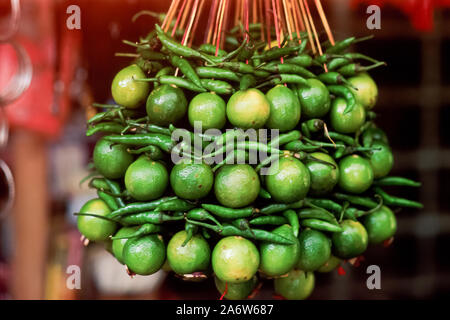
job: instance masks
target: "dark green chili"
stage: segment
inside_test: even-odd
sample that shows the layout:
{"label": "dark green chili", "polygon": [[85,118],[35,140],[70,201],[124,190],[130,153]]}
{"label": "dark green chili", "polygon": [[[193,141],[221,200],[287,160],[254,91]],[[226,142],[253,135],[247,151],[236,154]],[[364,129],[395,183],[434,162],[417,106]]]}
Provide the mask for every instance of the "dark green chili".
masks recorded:
{"label": "dark green chili", "polygon": [[270,193],[266,190],[264,188],[260,188],[260,190],[258,196],[263,199],[271,199],[272,197]]}
{"label": "dark green chili", "polygon": [[186,218],[191,220],[204,221],[209,220],[213,222],[220,227],[222,227],[222,224],[213,216],[207,211],[205,209],[199,208],[195,208],[186,213]]}
{"label": "dark green chili", "polygon": [[379,187],[375,187],[374,189],[377,194],[381,196],[385,204],[389,206],[396,206],[403,207],[418,208],[420,209],[424,207],[421,203],[414,201],[402,198],[391,196],[385,192]]}
{"label": "dark green chili", "polygon": [[306,54],[302,54],[291,58],[285,59],[284,63],[294,64],[303,67],[310,67],[312,64],[313,59],[312,58],[310,55]]}
{"label": "dark green chili", "polygon": [[273,215],[266,215],[268,216],[264,216],[256,217],[248,222],[252,225],[282,225],[288,223],[288,222],[287,218],[283,216]]}
{"label": "dark green chili", "polygon": [[290,209],[296,209],[301,208],[304,204],[303,200],[299,200],[299,201],[292,203],[288,204],[284,203],[273,203],[266,206],[260,209],[259,212],[262,214],[269,215],[280,212]]}
{"label": "dark green chili", "polygon": [[234,93],[234,89],[232,85],[231,85],[227,82],[221,80],[207,79],[200,79],[201,83],[203,87],[210,91],[223,95],[228,95]]}
{"label": "dark green chili", "polygon": [[[329,85],[340,85],[344,84],[354,88],[354,86],[342,76],[339,72],[329,71],[318,75],[317,78],[324,83],[328,84]],[[336,88],[331,88],[335,90],[336,91],[331,93],[336,94],[343,96],[342,92],[341,94],[342,89]],[[340,92],[338,93],[334,93],[337,92],[338,91]],[[344,96],[345,98],[348,96]]]}
{"label": "dark green chili", "polygon": [[103,200],[111,210],[112,211],[116,210],[119,208],[114,197],[108,194],[103,191],[99,190],[97,190],[97,194],[99,198]]}
{"label": "dark green chili", "polygon": [[369,208],[373,208],[377,206],[377,202],[373,201],[371,198],[367,197],[358,196],[341,193],[335,192],[337,193],[333,193],[333,197],[340,200],[344,201],[348,201],[350,203],[354,205],[357,205]]}
{"label": "dark green chili", "polygon": [[149,223],[144,223],[146,224],[141,225],[138,230],[131,234],[125,236],[119,237],[111,237],[111,240],[124,239],[129,239],[136,238],[150,234],[160,232],[162,228],[158,225],[153,224]]}
{"label": "dark green chili", "polygon": [[292,228],[294,236],[297,237],[299,233],[300,227],[299,221],[299,217],[295,211],[291,209],[290,209],[283,212],[283,216],[287,219]]}
{"label": "dark green chili", "polygon": [[258,85],[256,88],[260,88],[269,85],[275,85],[287,83],[290,83],[302,85],[307,87],[311,87],[307,81],[304,77],[298,75],[292,74],[278,74],[270,77],[269,80]]}
{"label": "dark green chili", "polygon": [[189,61],[179,57],[180,56],[173,55],[170,57],[170,61],[173,66],[180,69],[181,71],[186,77],[188,79],[197,86],[199,87],[203,87],[199,77],[194,69],[189,62]]}
{"label": "dark green chili", "polygon": [[314,219],[323,220],[333,224],[338,225],[336,218],[334,215],[325,209],[316,207],[312,207],[314,208],[304,208],[299,210],[298,213],[298,217],[301,219]]}
{"label": "dark green chili", "polygon": [[206,223],[199,222],[187,220],[188,222],[210,229],[214,231],[222,236],[241,236],[243,237],[261,241],[265,241],[273,243],[283,244],[290,245],[295,243],[291,240],[281,236],[264,230],[254,229],[241,230],[235,226],[231,224],[224,224],[223,228],[219,228],[218,226],[206,224]]}
{"label": "dark green chili", "polygon": [[114,133],[119,134],[123,131],[125,127],[122,125],[116,122],[104,122],[95,125],[88,128],[86,132],[86,136],[91,136],[96,133],[99,132]]}
{"label": "dark green chili", "polygon": [[170,200],[160,203],[155,209],[155,211],[182,211],[186,211],[190,210],[195,207],[192,203],[187,202],[186,200],[180,199],[172,199],[174,200]]}
{"label": "dark green chili", "polygon": [[155,27],[158,37],[162,44],[171,52],[179,56],[182,56],[188,58],[200,58],[210,63],[215,63],[212,61],[200,52],[196,50],[189,47],[183,45],[174,40],[164,32],[158,24],[156,24]]}
{"label": "dark green chili", "polygon": [[421,182],[419,182],[409,179],[402,177],[392,176],[388,176],[390,177],[385,177],[378,179],[374,181],[374,185],[379,186],[400,186],[415,187],[419,187],[422,185]]}
{"label": "dark green chili", "polygon": [[314,219],[303,219],[305,220],[301,220],[301,226],[303,227],[307,227],[321,231],[330,232],[341,232],[344,230],[339,226],[322,220]]}
{"label": "dark green chili", "polygon": [[247,90],[247,89],[255,86],[256,85],[256,81],[255,77],[251,74],[245,74],[241,77],[239,85],[239,89],[243,91],[243,90]]}
{"label": "dark green chili", "polygon": [[350,146],[354,146],[356,143],[354,138],[350,136],[336,132],[328,131],[328,134],[331,139],[336,140],[342,141],[344,143]]}
{"label": "dark green chili", "polygon": [[343,66],[342,67],[338,69],[338,72],[344,76],[353,76],[361,72],[366,72],[375,68],[386,65],[386,63],[384,62],[379,62],[369,66],[361,66],[361,65],[357,63],[353,63]]}
{"label": "dark green chili", "polygon": [[300,76],[308,78],[316,78],[315,74],[303,67],[295,64],[288,63],[280,64],[282,63],[278,63],[275,65],[269,65],[263,66],[258,69],[272,73],[294,74],[300,75]]}
{"label": "dark green chili", "polygon": [[299,140],[302,138],[302,134],[297,130],[292,130],[292,131],[285,133],[279,135],[270,141],[269,146],[273,147],[277,146],[281,146],[286,144],[292,141]]}
{"label": "dark green chili", "polygon": [[146,223],[159,224],[170,221],[177,221],[185,219],[181,214],[181,216],[177,215],[173,216],[163,213],[163,212],[150,211],[148,212],[144,212],[132,214],[122,217],[113,219],[118,220],[121,224],[126,225],[141,225]]}
{"label": "dark green chili", "polygon": [[149,133],[149,134],[122,135],[115,135],[105,136],[105,139],[111,142],[123,144],[128,145],[143,146],[150,145],[154,145],[160,148],[164,151],[169,153],[173,147],[175,145],[170,136],[166,135]]}
{"label": "dark green chili", "polygon": [[262,61],[269,61],[281,58],[281,57],[292,54],[296,52],[301,53],[301,50],[303,46],[304,48],[303,41],[300,45],[293,47],[285,47],[281,48],[277,47],[274,47],[266,51],[259,55],[255,55],[251,58],[254,59],[259,59]]}
{"label": "dark green chili", "polygon": [[145,212],[156,209],[157,206],[167,201],[177,199],[177,197],[165,197],[149,202],[139,202],[127,204],[125,207],[119,209],[112,212],[107,216],[111,217],[119,217],[130,214],[142,212]]}
{"label": "dark green chili", "polygon": [[[210,55],[215,55],[216,51],[216,45],[210,44],[203,44],[197,49],[200,51]],[[217,56],[219,57],[223,57],[227,55],[227,53],[224,49],[220,49],[216,52],[218,52]]]}
{"label": "dark green chili", "polygon": [[238,82],[241,81],[240,77],[234,72],[233,71],[221,68],[211,67],[198,67],[195,69],[197,74],[200,78],[217,79],[227,80],[234,81]]}
{"label": "dark green chili", "polygon": [[202,204],[201,206],[208,211],[217,216],[222,218],[229,219],[245,218],[249,217],[258,212],[258,209],[250,207],[242,208],[238,209],[225,207],[219,205],[209,204]]}
{"label": "dark green chili", "polygon": [[182,244],[181,246],[184,247],[192,238],[198,230],[198,226],[188,222],[185,223],[186,238]]}

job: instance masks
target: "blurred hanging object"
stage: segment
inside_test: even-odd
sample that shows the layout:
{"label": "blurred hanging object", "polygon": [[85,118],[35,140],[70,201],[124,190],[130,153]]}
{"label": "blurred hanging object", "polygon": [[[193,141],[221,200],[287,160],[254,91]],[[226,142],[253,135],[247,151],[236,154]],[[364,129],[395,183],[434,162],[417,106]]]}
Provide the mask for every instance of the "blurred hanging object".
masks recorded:
{"label": "blurred hanging object", "polygon": [[382,8],[383,6],[390,5],[400,9],[406,14],[409,15],[412,24],[418,31],[432,31],[434,26],[433,22],[434,18],[434,10],[440,8],[450,8],[450,0],[351,0],[351,6],[354,10],[359,5],[377,5]]}
{"label": "blurred hanging object", "polygon": [[[68,115],[70,107],[70,86],[79,62],[79,51],[81,36],[81,30],[69,30],[66,26],[65,6],[69,5],[66,1],[56,2],[49,0],[23,2],[21,6],[27,6],[28,11],[22,10],[22,22],[16,27],[12,21],[4,21],[1,25],[9,24],[18,31],[9,46],[1,45],[0,50],[0,85],[2,96],[2,103],[7,103],[6,112],[9,123],[12,128],[24,128],[43,135],[48,138],[57,138]],[[11,0],[11,19],[17,15],[13,11],[19,0]],[[61,13],[53,14],[57,9],[57,5],[61,6]]]}

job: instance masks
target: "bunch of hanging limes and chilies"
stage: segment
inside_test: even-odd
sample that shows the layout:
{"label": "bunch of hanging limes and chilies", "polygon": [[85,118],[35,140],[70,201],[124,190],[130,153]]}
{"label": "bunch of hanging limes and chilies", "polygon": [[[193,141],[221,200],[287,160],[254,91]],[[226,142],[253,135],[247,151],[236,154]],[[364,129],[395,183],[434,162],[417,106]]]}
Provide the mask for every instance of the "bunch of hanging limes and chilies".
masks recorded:
{"label": "bunch of hanging limes and chilies", "polygon": [[[335,269],[341,261],[357,257],[364,253],[369,243],[378,244],[393,238],[397,227],[392,207],[422,208],[420,203],[389,195],[382,188],[389,186],[417,187],[421,184],[405,178],[388,176],[393,164],[393,156],[385,133],[374,124],[375,114],[372,110],[377,100],[378,88],[366,71],[383,63],[358,53],[344,53],[349,46],[364,39],[349,38],[332,45],[323,42],[325,54],[314,57],[307,47],[307,39],[284,40],[281,47],[268,48],[266,44],[232,36],[240,29],[234,28],[227,37],[226,52],[206,43],[194,49],[182,45],[156,25],[156,29],[136,44],[135,62],[117,73],[110,89],[117,105],[96,105],[104,110],[88,120],[87,136],[99,132],[106,134],[96,144],[93,157],[96,174],[90,177],[90,186],[98,190],[98,198],[87,201],[78,214],[78,229],[88,241],[105,242],[119,262],[125,264],[130,274],[149,275],[161,269],[173,271],[187,279],[198,279],[213,275],[218,290],[229,299],[245,299],[258,285],[258,277],[273,278],[276,293],[288,299],[304,299],[310,295],[314,286],[314,272],[328,272]],[[280,135],[267,141],[239,141],[232,149],[216,148],[214,152],[199,155],[181,150],[170,134],[178,127],[202,142],[202,147],[237,139],[246,132],[240,129],[279,129]],[[269,156],[256,164],[225,164],[236,159],[244,160],[254,150],[267,152]],[[232,128],[219,135],[191,132],[195,121],[201,122],[203,130]],[[224,161],[209,165],[206,160],[222,152]],[[175,164],[171,160],[171,152],[183,154],[183,160]],[[274,163],[265,176],[260,174],[262,169]],[[371,66],[361,66],[359,61],[368,61]]]}

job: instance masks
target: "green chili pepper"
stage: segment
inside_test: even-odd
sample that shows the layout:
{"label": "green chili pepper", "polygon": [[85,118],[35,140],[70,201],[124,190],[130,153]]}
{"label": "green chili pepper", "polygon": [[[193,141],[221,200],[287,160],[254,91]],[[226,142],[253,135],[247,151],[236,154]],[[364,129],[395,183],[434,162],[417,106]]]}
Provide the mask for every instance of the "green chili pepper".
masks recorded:
{"label": "green chili pepper", "polygon": [[271,147],[275,147],[276,145],[281,146],[295,140],[299,140],[302,138],[302,134],[297,130],[292,130],[292,131],[278,135],[278,136],[270,141],[269,146]]}
{"label": "green chili pepper", "polygon": [[342,67],[338,69],[338,72],[344,76],[353,76],[361,72],[366,72],[375,68],[386,65],[386,63],[384,62],[379,62],[369,66],[361,66],[360,64],[354,63],[343,66]]}
{"label": "green chili pepper", "polygon": [[166,135],[149,133],[149,134],[122,135],[121,136],[117,135],[117,136],[114,135],[106,136],[105,139],[112,142],[117,143],[128,145],[144,146],[149,145],[154,145],[160,147],[164,151],[169,153],[173,147],[175,145],[170,136]]}
{"label": "green chili pepper", "polygon": [[165,197],[149,202],[139,202],[127,204],[125,207],[121,208],[110,213],[108,216],[113,218],[135,213],[144,212],[145,212],[156,209],[156,207],[164,202],[172,200],[177,199],[177,197]]}
{"label": "green chili pepper", "polygon": [[300,229],[299,218],[297,214],[294,210],[290,209],[283,212],[283,216],[288,220],[292,228],[294,236],[297,237]]}
{"label": "green chili pepper", "polygon": [[188,79],[197,86],[199,87],[203,87],[199,77],[191,65],[187,60],[183,59],[178,56],[174,55],[170,55],[170,60],[173,66],[180,69],[181,71],[186,77]]}
{"label": "green chili pepper", "polygon": [[[105,181],[112,193],[116,194],[120,194],[121,192],[120,186],[118,182],[105,178]],[[116,203],[119,207],[123,207],[126,205],[120,196],[116,196],[115,199]]]}
{"label": "green chili pepper", "polygon": [[369,197],[365,197],[350,195],[345,194],[336,192],[333,195],[335,198],[340,200],[347,201],[353,205],[357,205],[369,208],[373,208],[377,206],[377,203],[370,198]]}
{"label": "green chili pepper", "polygon": [[312,58],[310,55],[306,54],[302,54],[291,58],[285,59],[285,63],[294,64],[303,67],[310,67],[312,64],[313,59]]}
{"label": "green chili pepper", "polygon": [[390,177],[385,177],[378,179],[374,181],[374,185],[379,186],[402,186],[415,187],[419,187],[421,186],[421,182],[417,182],[403,177],[389,176]]}
{"label": "green chili pepper", "polygon": [[224,207],[219,205],[209,204],[202,204],[201,206],[208,211],[217,216],[222,218],[229,219],[245,218],[249,217],[258,212],[258,209],[250,207],[243,208],[237,209]]}
{"label": "green chili pepper", "polygon": [[256,217],[248,222],[252,225],[282,225],[288,223],[288,222],[287,218],[283,216],[273,215],[266,215],[268,216],[264,216]]}
{"label": "green chili pepper", "polygon": [[147,223],[157,224],[161,224],[165,222],[174,221],[179,221],[185,218],[182,216],[171,216],[162,212],[150,211],[148,212],[144,212],[132,214],[120,218],[116,218],[121,224],[126,225],[141,225]]}
{"label": "green chili pepper", "polygon": [[283,64],[279,63],[275,65],[267,65],[260,68],[261,70],[266,71],[273,73],[295,74],[308,78],[316,78],[315,74],[303,67],[295,64],[285,63]]}
{"label": "green chili pepper", "polygon": [[298,75],[290,74],[278,74],[270,77],[269,80],[258,85],[256,88],[260,88],[269,85],[275,85],[287,83],[299,84],[307,87],[311,87],[307,81],[304,77]]}
{"label": "green chili pepper", "polygon": [[97,190],[97,194],[99,198],[103,200],[112,211],[116,210],[119,208],[114,197],[108,194],[103,191],[99,190]]}
{"label": "green chili pepper", "polygon": [[340,226],[332,224],[328,222],[322,220],[314,219],[305,219],[301,221],[301,226],[303,227],[307,227],[321,231],[332,232],[342,232],[343,230]]}
{"label": "green chili pepper", "polygon": [[242,91],[255,86],[256,84],[256,80],[254,76],[250,74],[246,74],[242,76],[240,80],[239,89]]}
{"label": "green chili pepper", "polygon": [[[168,66],[163,68],[156,73],[155,78],[160,78],[161,76],[165,76],[173,74],[176,71],[170,66]],[[154,88],[156,88],[159,84],[160,83],[156,82],[154,84]]]}
{"label": "green chili pepper", "polygon": [[186,89],[192,91],[202,93],[200,92],[204,92],[208,91],[205,88],[197,86],[192,82],[186,79],[180,77],[167,75],[165,76],[161,76],[157,78],[135,79],[135,81],[150,82],[158,82],[162,84],[174,85],[180,88]]}
{"label": "green chili pepper", "polygon": [[[215,55],[216,51],[216,46],[212,44],[202,44],[198,49],[198,50],[207,54],[214,55]],[[217,56],[219,57],[223,57],[227,55],[227,52],[224,50],[219,48]]]}
{"label": "green chili pepper", "polygon": [[200,78],[207,78],[212,79],[210,78],[218,79],[234,81],[238,82],[241,81],[241,80],[238,75],[234,72],[230,70],[220,68],[212,67],[196,67],[196,72]]}
{"label": "green chili pepper", "polygon": [[266,206],[260,209],[259,212],[262,214],[269,215],[280,212],[285,211],[289,209],[296,209],[301,208],[304,204],[303,200],[299,200],[299,201],[292,203],[288,204],[282,203],[273,203]]}
{"label": "green chili pepper", "polygon": [[292,240],[285,238],[281,236],[264,230],[254,229],[241,230],[233,225],[229,224],[224,224],[223,228],[219,228],[218,226],[206,224],[206,223],[199,222],[187,220],[189,222],[212,230],[216,232],[222,236],[240,236],[261,241],[265,241],[269,242],[289,245],[294,244]]}
{"label": "green chili pepper", "polygon": [[192,209],[186,214],[186,218],[192,220],[202,221],[209,220],[215,223],[217,226],[222,227],[222,224],[206,210],[201,208],[194,208],[196,209]]}
{"label": "green chili pepper", "polygon": [[98,132],[115,133],[119,134],[123,131],[125,127],[122,125],[116,122],[104,122],[95,125],[87,129],[86,134],[86,136],[91,136],[96,133]]}
{"label": "green chili pepper", "polygon": [[233,86],[226,82],[221,80],[205,79],[200,79],[201,83],[203,87],[210,91],[217,93],[217,94],[226,95],[234,93],[235,90],[234,90]]}
{"label": "green chili pepper", "polygon": [[198,226],[195,225],[191,223],[187,222],[185,224],[186,238],[184,242],[183,242],[181,246],[184,247],[192,238],[198,230]]}
{"label": "green chili pepper", "polygon": [[124,239],[129,239],[136,238],[150,234],[160,232],[162,228],[158,225],[153,224],[149,223],[144,223],[146,224],[141,225],[137,231],[131,234],[125,236],[119,237],[111,237],[111,240]]}
{"label": "green chili pepper", "polygon": [[379,187],[375,187],[374,189],[377,194],[381,196],[383,200],[386,205],[390,206],[390,205],[395,206],[406,207],[423,209],[423,206],[421,203],[414,201],[402,198],[391,196],[385,192]]}
{"label": "green chili pepper", "polygon": [[338,133],[330,131],[328,131],[328,134],[331,139],[335,140],[339,140],[350,146],[354,146],[356,144],[355,139],[350,136],[343,134]]}
{"label": "green chili pepper", "polygon": [[162,203],[158,205],[155,209],[156,212],[163,211],[186,211],[190,210],[195,207],[192,203],[187,202],[186,200],[180,199],[172,199],[174,200],[169,200]]}
{"label": "green chili pepper", "polygon": [[266,199],[271,199],[272,197],[270,193],[266,190],[264,188],[260,188],[259,194],[257,195],[261,198]]}
{"label": "green chili pepper", "polygon": [[[317,78],[321,81],[329,85],[340,85],[344,84],[349,86],[354,89],[356,88],[348,81],[338,72],[329,71],[318,75]],[[343,90],[344,89],[335,88],[331,88],[334,90],[333,94],[337,94],[341,96],[342,96],[341,90],[342,92]],[[334,93],[338,92],[339,90],[339,93]],[[343,97],[346,98],[346,96]]]}
{"label": "green chili pepper", "polygon": [[327,87],[329,92],[333,94],[341,97],[344,98],[347,103],[347,106],[344,111],[344,115],[352,111],[356,104],[356,100],[355,97],[350,89],[344,86],[336,85],[330,85]]}
{"label": "green chili pepper", "polygon": [[198,51],[189,47],[183,45],[172,39],[167,35],[164,32],[157,23],[155,26],[158,37],[162,44],[171,52],[179,56],[182,56],[188,58],[200,58],[210,63],[214,62]]}
{"label": "green chili pepper", "polygon": [[337,225],[338,225],[338,223],[334,215],[328,211],[322,208],[314,207],[312,208],[304,208],[298,211],[298,217],[303,220],[304,219],[314,219],[326,221],[332,224]]}

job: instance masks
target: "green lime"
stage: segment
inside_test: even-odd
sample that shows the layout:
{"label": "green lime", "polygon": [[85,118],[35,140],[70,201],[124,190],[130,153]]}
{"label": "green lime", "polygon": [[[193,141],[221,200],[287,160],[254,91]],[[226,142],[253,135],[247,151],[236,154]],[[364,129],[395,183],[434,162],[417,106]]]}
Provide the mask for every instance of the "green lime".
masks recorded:
{"label": "green lime", "polygon": [[377,244],[389,239],[389,238],[393,237],[397,229],[397,225],[396,218],[393,212],[386,206],[382,206],[380,209],[364,217],[363,224],[367,231],[370,243]]}
{"label": "green lime", "polygon": [[314,273],[301,270],[292,269],[289,273],[287,277],[279,277],[274,280],[274,284],[275,292],[280,295],[289,300],[303,300],[309,297],[314,289],[315,281]]}
{"label": "green lime", "polygon": [[373,171],[370,162],[366,159],[358,155],[349,155],[341,160],[339,163],[340,174],[339,175],[339,187],[345,191],[353,193],[361,193],[366,191],[372,184],[374,177]]}
{"label": "green lime", "polygon": [[121,105],[128,108],[137,108],[144,102],[148,95],[150,90],[150,86],[149,83],[141,81],[134,81],[134,79],[142,79],[146,78],[145,73],[135,64],[133,64],[124,68],[117,73],[112,81],[111,90],[113,98],[117,104]]}
{"label": "green lime", "polygon": [[221,239],[216,245],[212,253],[212,265],[215,275],[223,281],[231,283],[240,283],[245,282],[253,278],[257,271],[260,263],[260,258],[258,250],[252,242],[242,237],[234,236],[230,236]]}
{"label": "green lime", "polygon": [[317,271],[323,273],[327,273],[332,271],[336,269],[339,265],[341,261],[342,260],[338,258],[333,255],[330,255],[330,257],[321,267],[317,269]]}
{"label": "green lime", "polygon": [[331,252],[331,244],[329,238],[322,232],[310,229],[306,229],[300,233],[299,238],[300,247],[299,254],[299,258],[297,268],[306,271],[314,271],[319,268],[330,258]]}
{"label": "green lime", "polygon": [[348,259],[356,257],[360,255],[367,249],[368,243],[368,235],[366,230],[360,222],[351,220],[343,220],[340,224],[344,231],[340,232],[333,233],[332,237],[333,251],[334,255],[340,258],[344,259]]}
{"label": "green lime", "polygon": [[316,79],[308,79],[307,81],[310,87],[302,86],[298,86],[298,90],[297,90],[301,106],[302,114],[307,118],[319,118],[325,116],[329,112],[331,104],[330,98],[330,94],[326,86],[320,81]]}
{"label": "green lime", "polygon": [[189,122],[193,128],[196,121],[201,122],[202,128],[203,131],[209,129],[215,128],[216,129],[222,129],[226,122],[226,103],[221,97],[216,94],[210,93],[201,93],[197,95],[193,98],[189,104],[188,110],[188,114]]}
{"label": "green lime", "polygon": [[123,259],[130,271],[140,275],[149,275],[158,271],[164,263],[166,256],[166,249],[164,243],[158,235],[149,235],[135,239],[129,239],[126,243],[123,249]]}
{"label": "green lime", "polygon": [[234,165],[225,165],[218,171],[215,179],[214,188],[216,199],[223,205],[232,208],[237,208],[246,206],[252,203],[258,196],[260,189],[260,181],[258,175],[250,165],[244,164],[236,164]]}
{"label": "green lime", "polygon": [[214,278],[216,287],[220,294],[225,293],[224,297],[229,300],[243,300],[247,298],[251,293],[255,287],[258,281],[256,275],[252,279],[245,282],[239,283],[231,283],[223,281],[217,277]]}
{"label": "green lime", "polygon": [[388,175],[392,168],[394,163],[393,155],[391,150],[389,146],[384,143],[380,142],[373,142],[372,145],[373,148],[378,148],[381,150],[372,150],[370,157],[370,162],[373,172],[375,179],[383,177]]}
{"label": "green lime", "polygon": [[356,102],[360,104],[367,110],[372,109],[375,105],[377,101],[378,97],[378,88],[375,82],[368,73],[361,73],[357,75],[347,79],[350,84],[358,90],[350,88],[355,96]]}
{"label": "green lime", "polygon": [[357,103],[349,113],[345,114],[343,113],[347,106],[347,102],[342,98],[337,98],[333,100],[330,113],[330,117],[331,125],[336,132],[343,133],[354,133],[364,124],[366,115],[365,110],[361,105]]}
{"label": "green lime", "polygon": [[172,237],[167,246],[167,258],[170,266],[173,271],[178,274],[189,274],[198,271],[203,271],[207,269],[210,263],[211,251],[208,243],[200,234],[194,235],[183,247],[183,244],[186,239],[187,235],[186,231],[182,230],[177,233]]}
{"label": "green lime", "polygon": [[167,188],[169,177],[165,166],[158,162],[149,159],[147,156],[143,155],[131,164],[128,168],[125,175],[125,185],[127,190],[134,199],[141,201],[147,201],[156,199],[161,197]]}
{"label": "green lime", "polygon": [[261,259],[260,270],[268,276],[280,276],[285,274],[295,266],[298,260],[299,254],[299,244],[298,240],[294,235],[291,226],[286,224],[279,227],[273,230],[272,233],[276,234],[288,239],[293,240],[296,244],[289,245],[285,245],[266,242],[262,242],[260,245],[260,253]]}
{"label": "green lime", "polygon": [[[115,232],[117,225],[116,223],[100,218],[89,216],[81,216],[81,215],[77,217],[77,225],[78,229],[85,237],[91,241],[105,241]],[[107,204],[103,200],[95,198],[88,201],[83,205],[79,212],[82,213],[88,213],[103,216],[105,216],[112,212],[111,211]]]}
{"label": "green lime", "polygon": [[363,146],[367,147],[371,147],[374,142],[381,142],[387,144],[385,145],[389,145],[389,143],[388,138],[386,134],[382,129],[374,127],[373,127],[366,129],[362,134],[361,138],[363,143]]}
{"label": "green lime", "polygon": [[232,125],[244,129],[254,128],[257,129],[262,128],[270,116],[270,105],[265,96],[260,90],[254,88],[243,91],[238,91],[232,95],[228,101],[226,108],[226,112],[228,119]]}
{"label": "green lime", "polygon": [[266,97],[270,105],[270,115],[265,125],[267,128],[280,130],[282,132],[294,129],[300,120],[301,113],[300,104],[297,97],[295,95],[292,90],[282,85],[278,85],[266,92]]}
{"label": "green lime", "polygon": [[214,179],[214,175],[211,168],[207,165],[203,163],[195,164],[197,163],[179,163],[174,166],[170,174],[170,182],[173,190],[178,197],[190,200],[196,200],[204,197],[208,195],[213,186]]}
{"label": "green lime", "polygon": [[185,116],[187,109],[187,101],[183,92],[180,88],[173,87],[169,85],[160,85],[150,93],[147,100],[146,109],[151,123],[158,125],[165,126],[176,123],[179,120]]}
{"label": "green lime", "polygon": [[292,157],[282,157],[279,161],[272,164],[265,177],[266,186],[273,199],[278,202],[287,203],[295,202],[304,198],[309,190],[310,184],[310,175],[308,170],[304,164],[298,160]]}
{"label": "green lime", "polygon": [[[123,248],[128,240],[128,239],[124,238],[126,239],[118,239],[112,240],[112,252],[116,259],[122,264],[124,264],[123,255]],[[136,232],[139,228],[138,226],[133,226],[131,227],[123,227],[116,232],[115,237],[121,237],[128,236]]]}
{"label": "green lime", "polygon": [[98,171],[101,174],[107,178],[112,179],[117,179],[123,177],[128,167],[133,161],[133,156],[127,152],[127,148],[125,145],[113,143],[106,140],[103,138],[96,143],[93,154],[93,159],[95,167]]}
{"label": "green lime", "polygon": [[328,155],[324,153],[318,152],[309,154],[314,158],[330,163],[336,167],[312,160],[306,162],[306,166],[309,171],[311,179],[310,190],[311,194],[316,195],[323,195],[330,192],[334,188],[337,183],[339,179],[339,168],[333,158]]}

